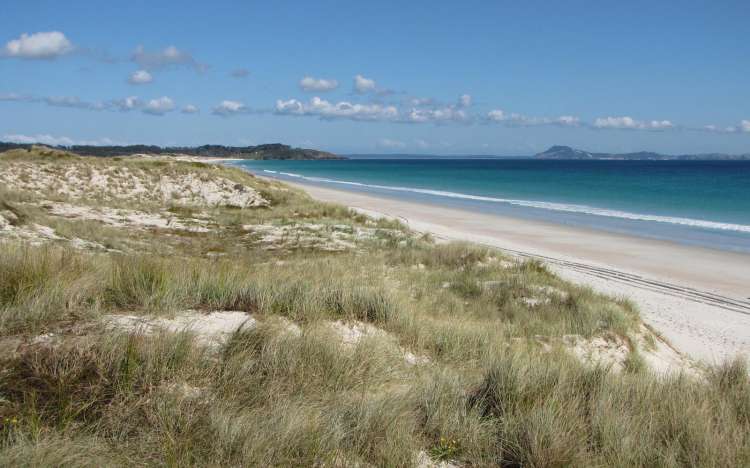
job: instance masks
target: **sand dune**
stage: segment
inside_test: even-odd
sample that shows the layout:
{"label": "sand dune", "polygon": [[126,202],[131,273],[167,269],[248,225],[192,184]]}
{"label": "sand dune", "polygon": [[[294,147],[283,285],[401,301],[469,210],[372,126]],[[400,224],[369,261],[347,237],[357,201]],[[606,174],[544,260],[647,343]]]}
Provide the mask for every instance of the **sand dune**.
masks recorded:
{"label": "sand dune", "polygon": [[517,256],[541,258],[564,278],[589,285],[600,292],[628,297],[640,307],[644,321],[662,334],[672,345],[692,358],[712,363],[740,354],[750,356],[750,255],[720,251],[553,224],[471,212],[307,185],[291,184],[301,188],[317,199],[343,204],[370,214],[377,213],[401,219],[413,229],[431,233],[439,238],[450,240],[465,240],[495,246]]}

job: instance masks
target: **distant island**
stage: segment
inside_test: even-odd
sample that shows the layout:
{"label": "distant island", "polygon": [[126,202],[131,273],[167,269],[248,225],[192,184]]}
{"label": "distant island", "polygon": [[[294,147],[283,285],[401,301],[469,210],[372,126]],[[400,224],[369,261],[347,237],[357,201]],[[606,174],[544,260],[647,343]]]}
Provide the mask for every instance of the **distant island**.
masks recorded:
{"label": "distant island", "polygon": [[684,155],[669,155],[645,151],[629,153],[595,153],[573,148],[568,146],[555,145],[545,151],[534,155],[534,158],[539,159],[574,160],[750,160],[750,154],[733,155],[720,153],[715,153]]}
{"label": "distant island", "polygon": [[[202,157],[231,158],[258,160],[318,160],[347,159],[332,153],[313,149],[297,148],[278,143],[253,146],[236,147],[220,145],[205,145],[194,147],[163,147],[152,145],[102,146],[85,145],[57,146],[53,148],[72,152],[84,156],[106,157],[129,156],[138,154],[159,155],[184,155]],[[18,148],[29,149],[35,144],[27,144],[0,142],[0,152]]]}

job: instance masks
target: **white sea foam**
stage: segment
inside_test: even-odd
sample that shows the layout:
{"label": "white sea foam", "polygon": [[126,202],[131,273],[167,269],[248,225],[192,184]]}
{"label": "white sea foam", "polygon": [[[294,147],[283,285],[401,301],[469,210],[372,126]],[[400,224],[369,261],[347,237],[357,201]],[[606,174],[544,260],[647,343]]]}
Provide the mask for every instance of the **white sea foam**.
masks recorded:
{"label": "white sea foam", "polygon": [[583,205],[537,201],[499,198],[436,190],[407,187],[379,185],[332,179],[305,176],[293,173],[264,170],[264,172],[316,182],[371,188],[392,191],[415,193],[443,197],[497,203],[562,212],[577,213],[614,218],[626,219],[630,220],[655,222],[718,230],[750,233],[750,226],[745,225],[687,218],[635,213],[594,207]]}

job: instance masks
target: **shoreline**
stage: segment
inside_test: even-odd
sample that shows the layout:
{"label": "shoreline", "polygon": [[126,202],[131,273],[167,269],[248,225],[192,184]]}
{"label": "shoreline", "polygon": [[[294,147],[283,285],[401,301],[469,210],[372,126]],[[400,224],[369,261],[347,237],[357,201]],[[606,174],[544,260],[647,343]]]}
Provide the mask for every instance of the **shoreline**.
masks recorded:
{"label": "shoreline", "polygon": [[750,286],[750,255],[679,244],[539,221],[471,212],[449,207],[394,199],[283,180],[286,184],[303,190],[318,200],[342,204],[370,215],[381,215],[402,219],[413,231],[428,232],[442,240],[462,240],[492,246],[517,257],[537,258],[550,265],[551,269],[565,279],[592,287],[596,291],[611,295],[627,297],[637,305],[645,323],[661,333],[678,350],[699,361],[714,363],[739,355],[750,356]]}

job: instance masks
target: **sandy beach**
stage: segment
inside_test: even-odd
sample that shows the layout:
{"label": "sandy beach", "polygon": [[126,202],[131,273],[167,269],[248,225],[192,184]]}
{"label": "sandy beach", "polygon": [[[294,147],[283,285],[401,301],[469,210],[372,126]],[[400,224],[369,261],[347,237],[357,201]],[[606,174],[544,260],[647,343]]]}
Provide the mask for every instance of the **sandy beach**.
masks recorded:
{"label": "sandy beach", "polygon": [[497,247],[514,256],[541,258],[564,278],[588,285],[600,292],[628,297],[638,305],[645,322],[659,332],[678,350],[699,361],[714,363],[738,355],[750,355],[750,255],[688,246],[667,242],[633,237],[548,223],[470,212],[444,207],[331,189],[305,184],[291,184],[306,191],[316,199],[342,204],[373,215],[384,215],[399,218],[415,230],[430,233],[439,239],[471,241]]}

